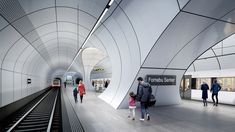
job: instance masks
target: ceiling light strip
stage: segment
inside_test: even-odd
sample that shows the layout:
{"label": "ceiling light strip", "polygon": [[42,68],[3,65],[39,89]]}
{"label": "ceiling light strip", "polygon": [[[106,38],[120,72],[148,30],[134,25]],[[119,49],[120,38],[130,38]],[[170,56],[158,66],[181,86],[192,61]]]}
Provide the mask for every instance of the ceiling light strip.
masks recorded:
{"label": "ceiling light strip", "polygon": [[95,30],[104,16],[107,12],[114,1],[115,0],[110,0],[106,7],[105,8],[97,21],[95,25],[92,29],[88,36],[86,38],[84,42],[80,48],[79,49],[71,64],[69,66],[67,70],[66,71],[67,73],[75,61],[76,59],[79,55],[85,46],[85,45]]}

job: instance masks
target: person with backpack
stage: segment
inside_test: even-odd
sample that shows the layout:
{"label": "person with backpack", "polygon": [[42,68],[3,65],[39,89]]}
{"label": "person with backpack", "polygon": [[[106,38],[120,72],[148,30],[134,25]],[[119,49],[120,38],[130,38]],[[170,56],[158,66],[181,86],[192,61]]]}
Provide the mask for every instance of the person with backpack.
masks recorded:
{"label": "person with backpack", "polygon": [[142,77],[138,77],[137,79],[138,83],[137,94],[137,98],[140,102],[141,108],[141,116],[140,121],[144,121],[144,117],[145,113],[147,117],[147,120],[150,120],[150,116],[148,108],[150,99],[151,98],[152,90],[152,89],[149,83],[144,82]]}
{"label": "person with backpack", "polygon": [[[218,104],[218,93],[221,89],[221,87],[217,82],[217,80],[214,80],[214,83],[213,83],[210,91],[212,92],[212,98],[214,105],[212,106],[217,106]],[[215,103],[214,96],[216,96],[216,101]]]}

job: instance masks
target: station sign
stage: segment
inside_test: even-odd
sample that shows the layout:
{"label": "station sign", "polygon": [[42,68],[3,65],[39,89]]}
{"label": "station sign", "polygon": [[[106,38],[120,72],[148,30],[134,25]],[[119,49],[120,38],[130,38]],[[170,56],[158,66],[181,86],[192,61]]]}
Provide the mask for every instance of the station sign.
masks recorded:
{"label": "station sign", "polygon": [[146,75],[147,82],[151,85],[176,85],[176,75]]}
{"label": "station sign", "polygon": [[100,72],[100,71],[104,71],[104,68],[94,68],[93,71]]}

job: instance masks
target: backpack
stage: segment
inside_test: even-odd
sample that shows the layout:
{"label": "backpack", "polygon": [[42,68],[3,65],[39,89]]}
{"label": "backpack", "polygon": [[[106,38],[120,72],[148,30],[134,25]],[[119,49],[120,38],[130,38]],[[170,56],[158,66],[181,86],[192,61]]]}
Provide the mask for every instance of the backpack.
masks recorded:
{"label": "backpack", "polygon": [[148,104],[149,107],[155,105],[156,101],[156,99],[154,95],[152,94],[151,94]]}

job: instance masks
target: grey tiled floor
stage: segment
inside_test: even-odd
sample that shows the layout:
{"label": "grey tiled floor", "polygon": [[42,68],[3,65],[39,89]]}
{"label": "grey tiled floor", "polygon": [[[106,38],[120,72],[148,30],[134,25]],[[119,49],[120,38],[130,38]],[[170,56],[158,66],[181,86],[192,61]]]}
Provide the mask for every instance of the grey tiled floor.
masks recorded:
{"label": "grey tiled floor", "polygon": [[140,113],[139,109],[136,110],[136,119],[137,120],[133,121],[127,118],[128,113],[128,109],[120,109],[118,110],[114,109],[103,101],[97,98],[97,93],[88,91],[84,98],[84,102],[75,104],[73,99],[72,92],[72,88],[67,88],[66,91],[69,98],[72,103],[73,107],[81,121],[86,132],[235,132],[235,106],[220,105],[217,107],[213,107],[211,103],[207,107],[203,107],[201,102],[191,101],[182,101],[181,105],[170,106],[166,107],[150,107],[151,120],[143,122],[139,121]]}

